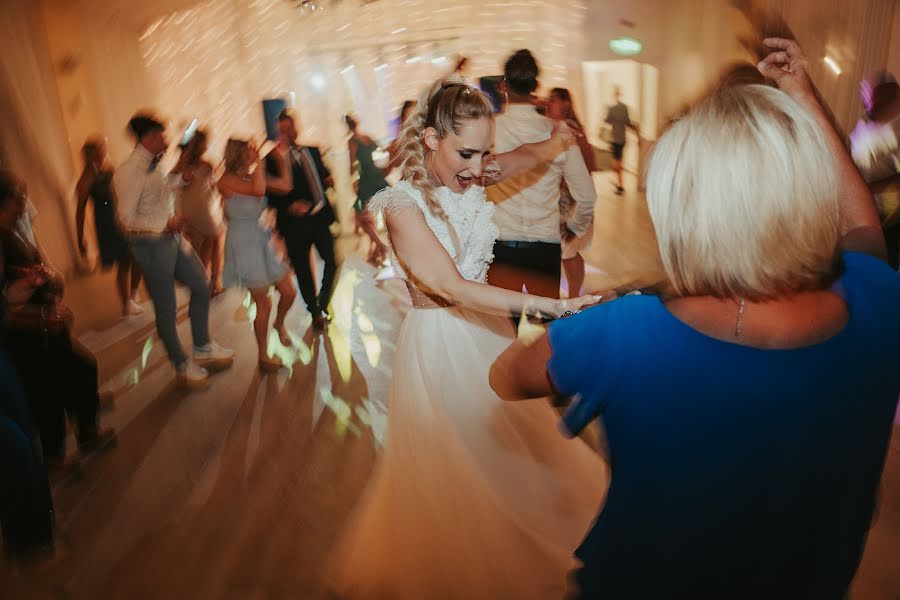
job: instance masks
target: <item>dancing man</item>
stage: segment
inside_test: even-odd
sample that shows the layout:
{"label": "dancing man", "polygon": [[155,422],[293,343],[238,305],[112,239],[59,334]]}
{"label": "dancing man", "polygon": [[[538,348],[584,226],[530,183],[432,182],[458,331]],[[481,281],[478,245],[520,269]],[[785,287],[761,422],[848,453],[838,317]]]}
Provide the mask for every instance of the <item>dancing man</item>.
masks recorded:
{"label": "dancing man", "polygon": [[[284,240],[288,256],[296,274],[301,294],[313,319],[313,327],[320,331],[325,330],[329,317],[328,310],[337,269],[333,237],[328,227],[337,220],[325,192],[326,188],[334,186],[333,180],[323,161],[318,147],[299,145],[295,119],[292,113],[286,110],[279,115],[278,123],[280,135],[278,146],[266,156],[267,193],[271,207],[276,209],[276,228]],[[310,254],[313,245],[324,262],[324,270],[318,295],[316,291]],[[289,176],[289,187],[280,186],[280,174],[286,170]]]}
{"label": "dancing man", "polygon": [[[574,145],[548,163],[538,165],[515,177],[508,178],[488,188],[488,197],[496,206],[495,221],[501,233],[494,248],[495,259],[489,271],[489,282],[493,285],[515,291],[522,291],[523,285],[529,293],[559,299],[562,261],[560,217],[561,183],[566,182],[575,206],[566,219],[566,235],[572,237],[583,236],[592,224],[596,194],[592,180],[578,147]],[[532,96],[538,85],[539,67],[529,50],[519,50],[506,61],[501,89],[508,98],[505,112],[496,118],[495,153],[509,152],[522,144],[546,141],[554,129],[554,121],[537,113]]]}
{"label": "dancing man", "polygon": [[[178,374],[179,383],[192,388],[205,386],[208,375],[207,368],[224,369],[231,366],[235,353],[211,341],[208,332],[208,317],[210,301],[210,285],[208,276],[197,255],[181,235],[182,220],[174,214],[174,201],[170,188],[184,186],[193,178],[189,169],[180,175],[174,173],[165,178],[157,167],[168,146],[164,132],[164,125],[154,117],[138,114],[131,119],[128,126],[137,142],[133,152],[114,174],[113,181],[119,203],[119,217],[135,258],[143,269],[146,284],[155,310],[157,331]],[[194,346],[193,362],[189,362],[177,334],[175,281],[185,284],[191,291],[189,310]]]}

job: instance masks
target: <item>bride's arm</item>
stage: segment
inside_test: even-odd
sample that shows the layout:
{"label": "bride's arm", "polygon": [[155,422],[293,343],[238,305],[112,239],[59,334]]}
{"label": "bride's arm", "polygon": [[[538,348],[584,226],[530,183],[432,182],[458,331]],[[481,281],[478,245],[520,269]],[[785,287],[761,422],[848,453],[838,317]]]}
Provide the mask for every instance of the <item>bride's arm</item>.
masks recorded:
{"label": "bride's arm", "polygon": [[438,296],[452,304],[483,312],[506,316],[521,314],[535,315],[540,314],[547,317],[559,317],[566,311],[575,309],[596,301],[589,297],[570,300],[561,300],[523,294],[488,285],[467,280],[461,276],[454,262],[428,225],[422,212],[416,208],[408,207],[403,209],[385,211],[385,221],[395,253],[410,280],[422,291]]}
{"label": "bride's arm", "polygon": [[566,150],[575,142],[573,132],[562,122],[556,124],[549,139],[542,142],[524,144],[511,151],[495,155],[487,158],[482,181],[482,185],[490,185],[530,170],[541,164],[550,162]]}

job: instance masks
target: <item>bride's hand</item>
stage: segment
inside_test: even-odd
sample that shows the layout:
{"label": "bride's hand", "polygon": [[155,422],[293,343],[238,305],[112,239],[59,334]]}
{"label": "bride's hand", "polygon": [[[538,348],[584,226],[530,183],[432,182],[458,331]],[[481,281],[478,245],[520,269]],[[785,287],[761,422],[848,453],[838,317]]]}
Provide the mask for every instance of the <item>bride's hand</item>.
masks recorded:
{"label": "bride's hand", "polygon": [[555,317],[560,318],[570,316],[578,313],[587,308],[615,299],[618,296],[614,290],[608,290],[596,294],[586,295],[570,299],[559,300],[561,307],[559,314]]}

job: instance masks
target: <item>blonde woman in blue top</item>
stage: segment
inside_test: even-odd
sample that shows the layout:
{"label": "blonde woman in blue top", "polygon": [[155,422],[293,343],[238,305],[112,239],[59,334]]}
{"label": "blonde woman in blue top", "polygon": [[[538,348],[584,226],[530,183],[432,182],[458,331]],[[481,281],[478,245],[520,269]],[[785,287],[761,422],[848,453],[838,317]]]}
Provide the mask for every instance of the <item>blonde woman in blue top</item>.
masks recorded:
{"label": "blonde woman in blue top", "polygon": [[555,393],[575,397],[561,423],[570,436],[602,416],[609,441],[612,475],[607,497],[597,520],[575,554],[583,563],[577,574],[581,598],[845,598],[860,559],[873,510],[900,387],[900,276],[886,265],[884,243],[873,201],[808,77],[805,58],[794,41],[769,38],[771,53],[758,68],[778,86],[734,85],[716,91],[668,129],[656,145],[647,174],[647,199],[665,269],[675,292],[673,297],[630,296],[556,323],[531,346],[517,341],[491,368],[491,384],[500,396],[512,401]]}

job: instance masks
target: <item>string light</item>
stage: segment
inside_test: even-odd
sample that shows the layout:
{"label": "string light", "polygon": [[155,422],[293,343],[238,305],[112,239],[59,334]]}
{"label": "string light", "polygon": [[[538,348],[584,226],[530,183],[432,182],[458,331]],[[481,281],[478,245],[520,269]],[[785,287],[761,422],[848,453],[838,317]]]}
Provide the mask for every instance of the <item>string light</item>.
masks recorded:
{"label": "string light", "polygon": [[[381,141],[393,132],[391,123],[404,100],[415,98],[428,83],[445,74],[457,55],[468,56],[467,76],[500,74],[504,60],[518,48],[530,47],[542,65],[542,84],[546,89],[559,85],[579,90],[584,35],[582,26],[587,10],[584,0],[530,0],[502,6],[477,0],[461,0],[450,6],[443,0],[401,0],[367,2],[355,0],[309,2],[304,8],[295,0],[208,0],[158,20],[142,32],[141,46],[144,62],[155,88],[158,108],[172,119],[172,127],[182,131],[194,117],[210,132],[211,155],[220,156],[228,137],[258,135],[265,130],[261,99],[287,97],[298,112],[301,136],[309,142],[344,150],[346,130],[340,116],[352,112],[370,116],[360,123],[366,132]],[[363,99],[354,98],[353,87],[366,91]],[[299,7],[311,14],[315,4],[315,16],[301,17]],[[356,68],[340,75],[352,63]],[[367,111],[357,103],[371,104]]]}

